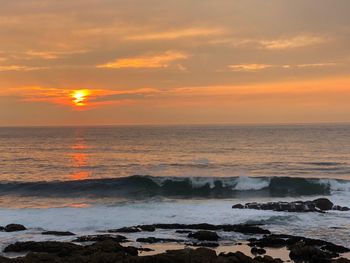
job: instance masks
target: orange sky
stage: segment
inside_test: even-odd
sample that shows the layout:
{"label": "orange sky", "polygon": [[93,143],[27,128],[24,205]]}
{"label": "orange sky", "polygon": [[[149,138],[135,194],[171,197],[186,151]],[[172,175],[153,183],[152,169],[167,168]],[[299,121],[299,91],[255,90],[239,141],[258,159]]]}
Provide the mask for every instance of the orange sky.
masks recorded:
{"label": "orange sky", "polygon": [[326,122],[350,122],[350,18],[348,14],[350,4],[349,0],[284,0],[214,1],[210,0],[178,1],[156,0],[151,3],[145,0],[125,1],[93,0],[57,1],[35,0],[20,0],[16,1],[0,1],[0,126],[25,125],[94,125],[117,124],[279,123]]}

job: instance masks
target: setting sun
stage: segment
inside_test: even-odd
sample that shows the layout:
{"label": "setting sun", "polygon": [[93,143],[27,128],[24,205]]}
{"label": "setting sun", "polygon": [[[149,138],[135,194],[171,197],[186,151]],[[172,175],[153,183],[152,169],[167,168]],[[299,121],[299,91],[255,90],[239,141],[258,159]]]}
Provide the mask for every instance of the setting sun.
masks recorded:
{"label": "setting sun", "polygon": [[88,90],[75,90],[77,91],[73,91],[72,95],[71,93],[72,100],[75,106],[81,107],[82,106],[86,106],[88,96],[92,93]]}

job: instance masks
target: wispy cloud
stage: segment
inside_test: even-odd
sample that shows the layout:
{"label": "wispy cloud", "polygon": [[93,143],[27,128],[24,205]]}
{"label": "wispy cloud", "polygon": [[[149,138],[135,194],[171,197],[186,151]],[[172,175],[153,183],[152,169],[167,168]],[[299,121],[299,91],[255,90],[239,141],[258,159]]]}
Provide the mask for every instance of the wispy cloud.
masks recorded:
{"label": "wispy cloud", "polygon": [[0,72],[9,71],[28,71],[43,70],[48,68],[46,67],[36,67],[20,65],[7,65],[3,66],[0,66]]}
{"label": "wispy cloud", "polygon": [[318,63],[298,64],[242,64],[228,65],[228,67],[231,71],[238,72],[255,72],[263,70],[276,68],[283,69],[291,69],[312,68],[331,67],[339,65],[338,64],[338,63],[329,62],[327,63]]}
{"label": "wispy cloud", "polygon": [[262,70],[273,67],[273,65],[265,64],[239,64],[235,65],[229,65],[228,67],[233,71],[242,72],[240,71],[248,72],[252,72]]}
{"label": "wispy cloud", "polygon": [[276,50],[291,49],[298,48],[315,45],[324,43],[328,41],[328,39],[320,36],[304,35],[298,35],[300,36],[296,36],[289,38],[285,38],[269,40],[262,40],[257,42],[261,45],[262,49],[263,48],[270,50]]}
{"label": "wispy cloud", "polygon": [[47,51],[33,50],[29,50],[25,52],[23,52],[24,57],[27,59],[35,58],[46,59],[50,60],[51,59],[56,59],[62,57],[66,57],[70,55],[87,53],[90,50],[84,50],[86,49],[82,50],[78,50],[60,51]]}
{"label": "wispy cloud", "polygon": [[153,40],[169,40],[181,38],[189,38],[198,37],[213,36],[222,34],[226,31],[225,30],[221,28],[184,28],[186,29],[181,29],[166,31],[157,32],[141,33],[137,34],[129,35],[124,38],[127,40],[142,41]]}
{"label": "wispy cloud", "polygon": [[167,51],[167,52],[159,54],[148,55],[136,57],[124,58],[120,59],[100,65],[95,66],[98,68],[108,68],[112,69],[131,68],[167,68],[175,61],[186,59],[188,58],[188,55],[182,52],[174,51]]}

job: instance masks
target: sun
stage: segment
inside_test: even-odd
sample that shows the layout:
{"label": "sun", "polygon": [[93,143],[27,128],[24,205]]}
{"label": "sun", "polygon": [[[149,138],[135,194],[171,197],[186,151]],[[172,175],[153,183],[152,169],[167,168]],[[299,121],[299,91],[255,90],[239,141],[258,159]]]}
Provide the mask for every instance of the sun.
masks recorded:
{"label": "sun", "polygon": [[76,90],[71,93],[72,102],[73,102],[75,106],[80,107],[86,106],[87,105],[87,101],[88,97],[91,93],[89,90],[83,89],[85,90]]}

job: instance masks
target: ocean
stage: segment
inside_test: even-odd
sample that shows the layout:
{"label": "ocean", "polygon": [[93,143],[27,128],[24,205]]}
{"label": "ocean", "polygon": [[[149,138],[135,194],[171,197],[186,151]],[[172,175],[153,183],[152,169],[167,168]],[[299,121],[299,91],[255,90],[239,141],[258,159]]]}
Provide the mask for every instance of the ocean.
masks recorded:
{"label": "ocean", "polygon": [[[19,240],[47,240],[68,239],[40,235],[42,230],[68,230],[78,234],[90,234],[107,229],[141,224],[164,223],[214,223],[219,224],[262,223],[275,233],[285,233],[323,239],[346,246],[350,246],[350,212],[331,211],[327,213],[295,213],[253,210],[239,210],[231,208],[233,204],[251,202],[310,200],[325,196],[338,205],[349,206],[350,194],[350,124],[323,124],[301,125],[222,125],[172,126],[132,126],[0,128],[0,224],[21,223],[28,227],[30,231],[10,233],[0,232],[0,247]],[[243,239],[241,233],[231,238],[235,241]],[[166,236],[170,234],[165,232],[158,235]]]}

